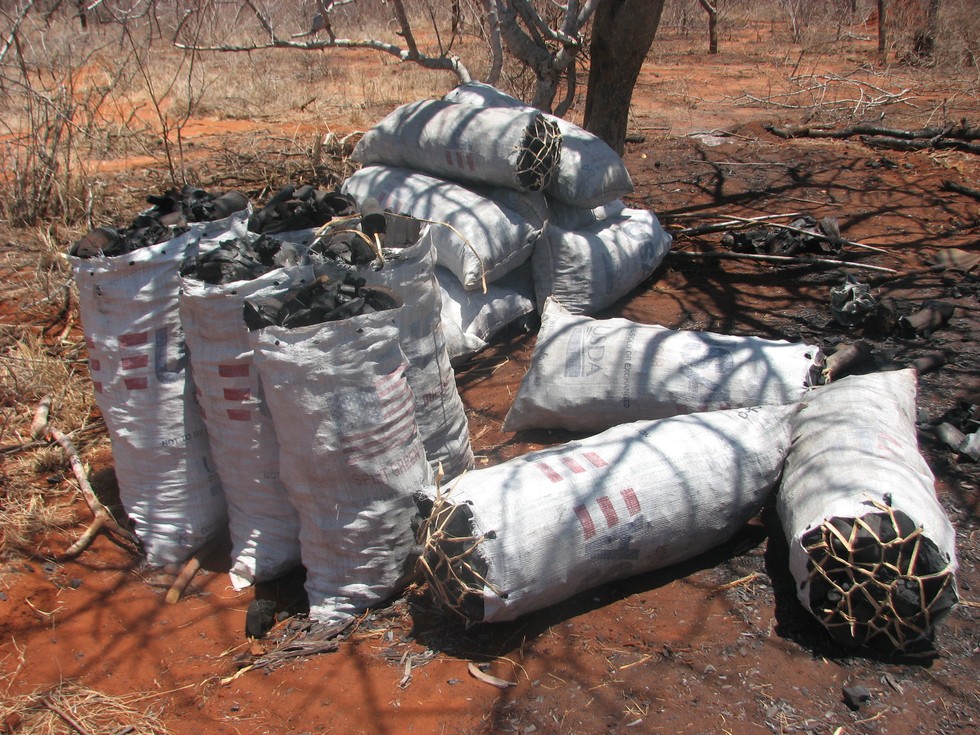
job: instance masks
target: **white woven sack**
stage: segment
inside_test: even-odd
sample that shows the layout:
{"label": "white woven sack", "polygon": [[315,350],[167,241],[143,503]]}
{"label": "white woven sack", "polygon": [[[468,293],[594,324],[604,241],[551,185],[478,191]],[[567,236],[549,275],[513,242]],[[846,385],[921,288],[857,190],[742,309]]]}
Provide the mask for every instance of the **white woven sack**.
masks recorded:
{"label": "white woven sack", "polygon": [[528,260],[541,229],[514,211],[487,197],[462,186],[410,170],[383,166],[370,166],[358,171],[343,184],[342,191],[361,202],[374,197],[385,209],[419,219],[445,223],[434,228],[431,236],[436,252],[438,265],[452,271],[467,290],[482,289],[483,281],[493,282]]}
{"label": "white woven sack", "polygon": [[528,164],[522,156],[528,134],[545,120],[540,111],[530,109],[477,107],[438,100],[420,100],[400,106],[379,122],[360,139],[351,155],[353,159],[365,165],[378,164],[408,168],[455,181],[506,187],[521,191],[538,191],[552,178],[561,148],[557,129],[552,122],[544,144],[553,148],[552,156],[546,161],[541,161],[539,170],[522,175]]}
{"label": "white woven sack", "polygon": [[272,580],[300,564],[299,520],[279,476],[279,444],[257,370],[242,314],[246,298],[299,281],[304,276],[312,279],[312,268],[297,266],[273,271],[254,280],[215,285],[188,278],[181,279],[180,313],[215,465],[222,482],[228,506],[229,526],[232,544],[230,577],[234,589],[243,589],[254,583]]}
{"label": "white woven sack", "polygon": [[431,238],[432,226],[426,226],[417,241],[396,250],[386,249],[386,259],[382,266],[376,262],[360,267],[347,265],[323,258],[316,258],[316,276],[325,275],[341,281],[347,273],[363,279],[368,285],[389,287],[402,298],[404,305],[399,311],[398,322],[401,345],[409,364],[405,376],[415,398],[415,415],[429,462],[435,470],[441,465],[446,477],[453,477],[473,467],[473,457],[465,409],[457,389],[454,372],[447,349],[447,340],[440,315],[442,307],[440,290],[435,276]]}
{"label": "white woven sack", "polygon": [[[457,573],[464,561],[486,581],[477,581],[461,611],[473,621],[503,621],[545,607],[600,584],[684,561],[728,540],[761,508],[778,478],[789,445],[791,417],[797,406],[780,406],[705,413],[622,425],[592,437],[532,453],[502,464],[468,473],[451,484],[444,500],[472,515],[463,543],[469,554],[453,549]],[[432,554],[430,539],[423,552],[423,569],[431,568],[439,555]],[[452,596],[459,592],[451,582],[443,586]],[[431,586],[439,590],[442,579]]]}
{"label": "white woven sack", "polygon": [[79,292],[79,307],[89,354],[89,366],[97,401],[109,430],[121,500],[134,525],[149,564],[156,566],[181,562],[226,527],[225,502],[211,456],[207,434],[195,396],[178,309],[178,269],[183,259],[196,253],[200,232],[193,229],[177,238],[123,255],[88,259],[70,258]]}
{"label": "white woven sack", "polygon": [[823,358],[818,347],[787,341],[679,330],[617,318],[599,320],[569,313],[555,299],[547,299],[529,368],[502,426],[506,432],[538,428],[558,428],[579,431],[598,431],[625,422],[703,411],[762,405],[781,405],[801,400],[819,373]]}
{"label": "white woven sack", "polygon": [[306,588],[310,601],[310,618],[325,623],[340,622],[388,598],[400,590],[414,567],[415,540],[410,524],[416,512],[412,497],[433,479],[414,417],[414,399],[404,375],[407,364],[398,339],[398,314],[393,311],[371,313],[346,320],[293,329],[270,327],[249,334],[280,444],[280,475],[300,518],[301,555],[307,570]]}
{"label": "white woven sack", "polygon": [[442,295],[441,316],[450,358],[454,365],[461,364],[485,348],[491,339],[505,327],[536,310],[529,262],[488,286],[487,292],[465,290],[453,274],[440,267],[435,269]]}
{"label": "white woven sack", "polygon": [[797,582],[797,594],[804,607],[810,610],[810,561],[801,541],[808,531],[833,518],[860,518],[887,508],[907,514],[948,561],[952,571],[956,570],[955,531],[936,496],[933,475],[919,451],[915,423],[917,380],[914,370],[908,369],[847,377],[811,391],[795,422],[792,450],[787,459],[776,507],[789,543],[791,571]]}
{"label": "white woven sack", "polygon": [[[631,193],[634,189],[630,176],[620,156],[601,139],[578,126],[561,118],[546,115],[557,124],[562,137],[562,153],[555,176],[545,190],[549,196],[573,207],[588,209],[599,206]],[[479,106],[502,107],[529,110],[534,109],[485,83],[469,82],[458,86],[443,98],[448,101]]]}
{"label": "white woven sack", "polygon": [[585,230],[569,231],[549,225],[534,247],[532,262],[537,301],[541,310],[547,296],[555,296],[571,313],[592,314],[611,305],[630,292],[652,274],[660,264],[671,247],[671,236],[664,231],[655,215],[647,210],[624,209],[620,216],[609,218]]}

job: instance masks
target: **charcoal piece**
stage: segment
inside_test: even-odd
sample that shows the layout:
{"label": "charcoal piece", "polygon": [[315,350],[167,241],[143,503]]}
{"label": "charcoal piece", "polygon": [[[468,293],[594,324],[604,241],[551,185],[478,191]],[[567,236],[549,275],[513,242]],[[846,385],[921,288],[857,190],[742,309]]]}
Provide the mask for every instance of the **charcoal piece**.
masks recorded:
{"label": "charcoal piece", "polygon": [[862,323],[865,319],[877,309],[877,301],[871,294],[870,285],[857,281],[852,275],[847,275],[842,286],[830,288],[830,308],[834,318],[838,323],[844,326],[855,326]]}
{"label": "charcoal piece", "polygon": [[69,251],[72,256],[86,259],[96,257],[101,254],[111,252],[116,248],[121,236],[117,230],[111,227],[100,227],[91,231],[73,244]]}

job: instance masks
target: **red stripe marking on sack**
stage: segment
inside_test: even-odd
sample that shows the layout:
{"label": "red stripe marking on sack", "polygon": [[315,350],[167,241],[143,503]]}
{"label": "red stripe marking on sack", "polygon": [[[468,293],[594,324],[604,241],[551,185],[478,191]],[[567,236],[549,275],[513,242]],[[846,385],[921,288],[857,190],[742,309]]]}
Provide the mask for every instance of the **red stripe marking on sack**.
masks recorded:
{"label": "red stripe marking on sack", "polygon": [[348,434],[343,437],[342,441],[353,446],[374,442],[382,442],[384,436],[399,429],[401,425],[407,422],[415,426],[415,415],[411,401],[411,396],[408,396],[408,400],[402,403],[402,408],[400,412],[385,416],[388,421],[380,426],[375,426],[367,430]]}
{"label": "red stripe marking on sack", "polygon": [[561,458],[562,463],[567,467],[574,473],[580,473],[585,472],[585,468],[580,464],[572,457],[566,457]]}
{"label": "red stripe marking on sack", "polygon": [[562,481],[562,476],[549,465],[544,462],[539,462],[534,465],[539,468],[545,475],[548,479],[555,483]]}
{"label": "red stripe marking on sack", "polygon": [[352,436],[343,437],[341,444],[342,450],[345,454],[359,454],[363,456],[372,456],[387,451],[412,438],[417,434],[417,426],[414,421],[414,414],[410,413],[386,427],[382,434],[369,434],[365,432],[361,436],[368,435],[373,437],[369,439],[357,440]]}
{"label": "red stripe marking on sack", "polygon": [[100,395],[103,391],[103,386],[102,382],[96,381],[93,382],[95,392],[100,393]]}
{"label": "red stripe marking on sack", "polygon": [[101,371],[101,364],[100,360],[96,359],[90,359],[90,371]]}
{"label": "red stripe marking on sack", "polygon": [[94,339],[93,339],[89,337],[85,337],[85,343],[88,349],[95,349],[96,345]]}
{"label": "red stripe marking on sack", "polygon": [[251,392],[249,388],[224,388],[223,393],[224,399],[230,401],[243,401],[248,400],[251,396]]}
{"label": "red stripe marking on sack", "polygon": [[606,520],[608,528],[611,528],[618,524],[619,520],[618,516],[611,502],[607,496],[602,496],[597,499],[597,503]]}
{"label": "red stripe marking on sack", "polygon": [[472,154],[468,154],[467,157],[468,164],[471,171],[475,171],[476,169],[474,158]]}
{"label": "red stripe marking on sack", "polygon": [[208,416],[204,406],[203,404],[199,403],[198,406],[201,417],[206,421],[208,420]]}
{"label": "red stripe marking on sack", "polygon": [[121,368],[123,370],[134,370],[148,367],[149,360],[147,355],[136,355],[138,356],[123,357],[120,362]]}
{"label": "red stripe marking on sack", "polygon": [[230,420],[235,421],[251,421],[251,411],[247,409],[227,409],[227,415]]}
{"label": "red stripe marking on sack", "polygon": [[574,507],[574,511],[582,527],[585,539],[588,540],[596,535],[596,527],[587,509],[582,505]]}
{"label": "red stripe marking on sack", "polygon": [[227,365],[218,365],[218,373],[220,377],[227,378],[249,377],[250,371],[250,366],[247,364],[231,364]]}
{"label": "red stripe marking on sack", "polygon": [[391,373],[387,375],[379,377],[374,380],[375,390],[379,397],[384,397],[399,389],[403,389],[406,384],[401,383],[401,378],[407,365],[403,363]]}
{"label": "red stripe marking on sack", "polygon": [[465,160],[462,151],[456,151],[456,163],[457,167],[461,169],[465,169]]}
{"label": "red stripe marking on sack", "polygon": [[602,467],[607,466],[608,463],[601,457],[597,453],[590,451],[583,453],[584,458],[590,462],[594,466],[598,468]]}
{"label": "red stripe marking on sack", "polygon": [[452,152],[446,148],[446,152],[445,150],[447,164],[451,166],[454,164]]}
{"label": "red stripe marking on sack", "polygon": [[634,490],[631,488],[626,488],[621,491],[627,510],[631,516],[637,515],[641,510],[639,502]]}
{"label": "red stripe marking on sack", "polygon": [[129,347],[139,346],[148,343],[149,339],[149,331],[142,331],[144,332],[139,332],[120,335],[118,339],[120,346]]}
{"label": "red stripe marking on sack", "polygon": [[145,377],[135,377],[133,378],[124,378],[124,384],[127,389],[132,390],[143,390],[148,388],[148,379]]}

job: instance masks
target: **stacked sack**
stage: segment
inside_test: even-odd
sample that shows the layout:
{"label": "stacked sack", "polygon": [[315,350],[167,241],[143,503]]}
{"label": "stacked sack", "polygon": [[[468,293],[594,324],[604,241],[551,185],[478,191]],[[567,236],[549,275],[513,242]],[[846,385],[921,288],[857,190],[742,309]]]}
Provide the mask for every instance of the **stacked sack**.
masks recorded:
{"label": "stacked sack", "polygon": [[441,100],[424,100],[401,106],[367,132],[352,155],[365,166],[344,183],[343,190],[360,201],[376,198],[384,208],[434,223],[433,239],[437,264],[436,272],[443,291],[443,314],[451,358],[455,365],[476,353],[504,326],[543,308],[546,298],[555,295],[574,313],[591,314],[625,296],[657,268],[672,242],[653,213],[626,208],[619,199],[634,189],[622,159],[599,138],[564,120],[542,113],[486,84],[473,82],[458,86]]}

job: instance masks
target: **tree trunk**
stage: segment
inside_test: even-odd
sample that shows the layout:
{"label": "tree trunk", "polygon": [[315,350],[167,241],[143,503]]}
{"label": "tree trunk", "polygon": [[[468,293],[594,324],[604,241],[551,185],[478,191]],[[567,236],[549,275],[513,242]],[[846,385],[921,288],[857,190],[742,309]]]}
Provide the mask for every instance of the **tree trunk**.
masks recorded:
{"label": "tree trunk", "polygon": [[700,4],[708,15],[709,47],[709,54],[718,54],[717,20],[718,13],[717,6],[717,2],[713,5],[707,0],[699,0]]}
{"label": "tree trunk", "polygon": [[590,50],[591,60],[584,115],[584,127],[608,143],[613,149],[622,155],[626,134],[632,93],[642,65],[651,46],[659,24],[665,0],[605,0],[599,5],[595,16]]}
{"label": "tree trunk", "polygon": [[878,46],[877,50],[879,58],[882,62],[885,58],[887,41],[886,24],[886,0],[877,0],[878,24]]}

